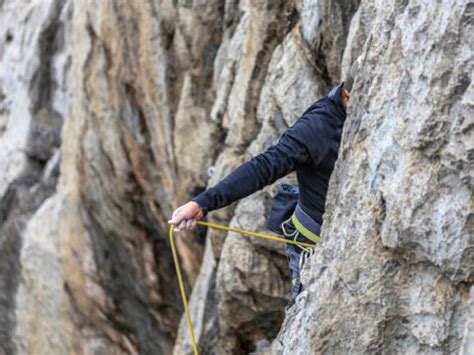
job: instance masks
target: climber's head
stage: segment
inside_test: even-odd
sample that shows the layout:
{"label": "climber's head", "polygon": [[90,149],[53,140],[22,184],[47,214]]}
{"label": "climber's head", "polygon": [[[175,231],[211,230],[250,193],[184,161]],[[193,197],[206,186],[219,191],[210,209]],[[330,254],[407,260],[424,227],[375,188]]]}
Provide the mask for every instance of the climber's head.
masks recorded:
{"label": "climber's head", "polygon": [[343,87],[343,88],[341,92],[341,96],[342,104],[344,108],[345,111],[347,111],[348,104],[350,96],[350,91]]}
{"label": "climber's head", "polygon": [[354,79],[357,73],[359,67],[360,57],[355,60],[346,76],[343,86],[341,95],[342,97],[342,103],[344,107],[344,108],[347,112],[347,108],[350,96],[354,81]]}

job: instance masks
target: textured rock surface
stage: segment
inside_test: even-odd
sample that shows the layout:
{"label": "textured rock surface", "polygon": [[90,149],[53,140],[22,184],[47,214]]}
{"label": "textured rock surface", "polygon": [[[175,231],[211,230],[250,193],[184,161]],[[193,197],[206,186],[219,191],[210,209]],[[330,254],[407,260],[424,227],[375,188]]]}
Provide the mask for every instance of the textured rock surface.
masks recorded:
{"label": "textured rock surface", "polygon": [[[20,260],[28,241],[22,235],[29,220],[46,199],[54,193],[58,176],[60,157],[60,130],[67,111],[66,86],[70,63],[70,46],[64,45],[71,22],[71,7],[64,1],[36,1],[30,2],[4,1],[0,3],[0,85],[0,283],[0,353],[10,354],[22,349],[26,338],[18,340],[15,329],[21,318],[34,317],[33,309],[16,300],[24,289],[23,285],[28,282],[23,276],[26,269],[22,269]],[[50,267],[37,259],[29,276],[34,279],[42,275],[46,277]],[[63,284],[51,275],[56,291]],[[53,258],[58,256],[52,251]]]}
{"label": "textured rock surface", "polygon": [[465,322],[464,336],[460,353],[463,354],[472,354],[474,347],[474,288],[471,286],[470,299],[470,309],[466,323]]}
{"label": "textured rock surface", "polygon": [[[371,28],[363,52],[363,63],[351,101],[350,115],[346,124],[343,147],[333,177],[320,254],[308,263],[305,276],[308,292],[299,309],[292,309],[279,336],[285,353],[366,353],[373,352],[396,353],[455,353],[459,351],[468,314],[469,290],[474,276],[473,205],[473,139],[472,32],[473,6],[465,2],[418,5],[383,1],[374,6],[376,16],[359,26]],[[372,11],[368,2],[361,5],[361,13]]]}
{"label": "textured rock surface", "polygon": [[[267,148],[309,105],[342,79],[354,59],[362,54],[364,65],[356,82],[341,153],[331,185],[320,253],[309,261],[304,273],[307,295],[284,316],[289,290],[286,260],[282,245],[202,229],[176,238],[184,270],[199,349],[204,354],[339,353],[470,353],[472,349],[473,224],[472,209],[473,140],[472,39],[473,6],[467,1],[410,4],[406,1],[252,0],[148,0],[138,1],[0,0],[0,313],[0,354],[98,354],[183,354],[192,353],[168,246],[166,221],[173,209],[207,186],[214,184],[240,163]],[[264,232],[274,185],[210,216],[211,221]]]}

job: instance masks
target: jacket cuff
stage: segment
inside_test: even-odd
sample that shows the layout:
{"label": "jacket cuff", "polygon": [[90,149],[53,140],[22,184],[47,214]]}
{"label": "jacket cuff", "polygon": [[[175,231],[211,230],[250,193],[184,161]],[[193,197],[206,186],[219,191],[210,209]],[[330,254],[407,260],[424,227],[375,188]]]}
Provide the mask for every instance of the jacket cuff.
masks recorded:
{"label": "jacket cuff", "polygon": [[203,216],[206,216],[208,212],[208,208],[204,197],[200,194],[192,199],[192,201],[197,203],[203,213]]}

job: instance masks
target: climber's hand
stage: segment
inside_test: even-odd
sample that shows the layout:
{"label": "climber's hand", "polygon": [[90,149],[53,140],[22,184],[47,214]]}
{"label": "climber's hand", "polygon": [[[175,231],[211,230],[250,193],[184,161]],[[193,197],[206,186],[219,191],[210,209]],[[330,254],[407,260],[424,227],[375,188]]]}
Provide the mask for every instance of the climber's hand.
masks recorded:
{"label": "climber's hand", "polygon": [[172,213],[172,218],[167,222],[176,226],[175,229],[177,232],[188,229],[194,229],[196,226],[198,220],[202,219],[203,213],[201,209],[197,203],[193,201],[191,201],[178,208]]}

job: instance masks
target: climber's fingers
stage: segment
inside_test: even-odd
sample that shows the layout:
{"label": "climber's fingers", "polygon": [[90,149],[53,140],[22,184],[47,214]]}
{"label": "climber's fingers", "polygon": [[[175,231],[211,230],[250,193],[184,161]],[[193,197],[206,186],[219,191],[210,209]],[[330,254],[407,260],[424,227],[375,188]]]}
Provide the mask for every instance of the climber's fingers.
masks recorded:
{"label": "climber's fingers", "polygon": [[190,229],[189,230],[193,229],[195,225],[195,221],[197,221],[193,218],[188,220],[187,219],[186,229]]}
{"label": "climber's fingers", "polygon": [[[176,209],[173,213],[171,219],[167,222],[170,224],[174,224],[176,227],[175,231],[186,229],[190,229],[194,226],[192,220],[200,219],[203,215],[203,213],[199,206],[196,202],[191,201],[180,207]],[[187,225],[189,220],[189,226]]]}
{"label": "climber's fingers", "polygon": [[177,226],[177,228],[175,228],[175,231],[179,232],[186,229],[187,220],[183,219],[185,220],[182,220]]}
{"label": "climber's fingers", "polygon": [[182,206],[178,208],[173,212],[172,217],[168,222],[169,224],[173,224],[178,225],[181,221],[183,218],[181,211],[182,212],[184,206]]}
{"label": "climber's fingers", "polygon": [[175,231],[179,232],[182,231],[187,230],[194,229],[196,225],[197,224],[196,219],[192,218],[193,219],[184,219],[179,223],[175,229]]}

